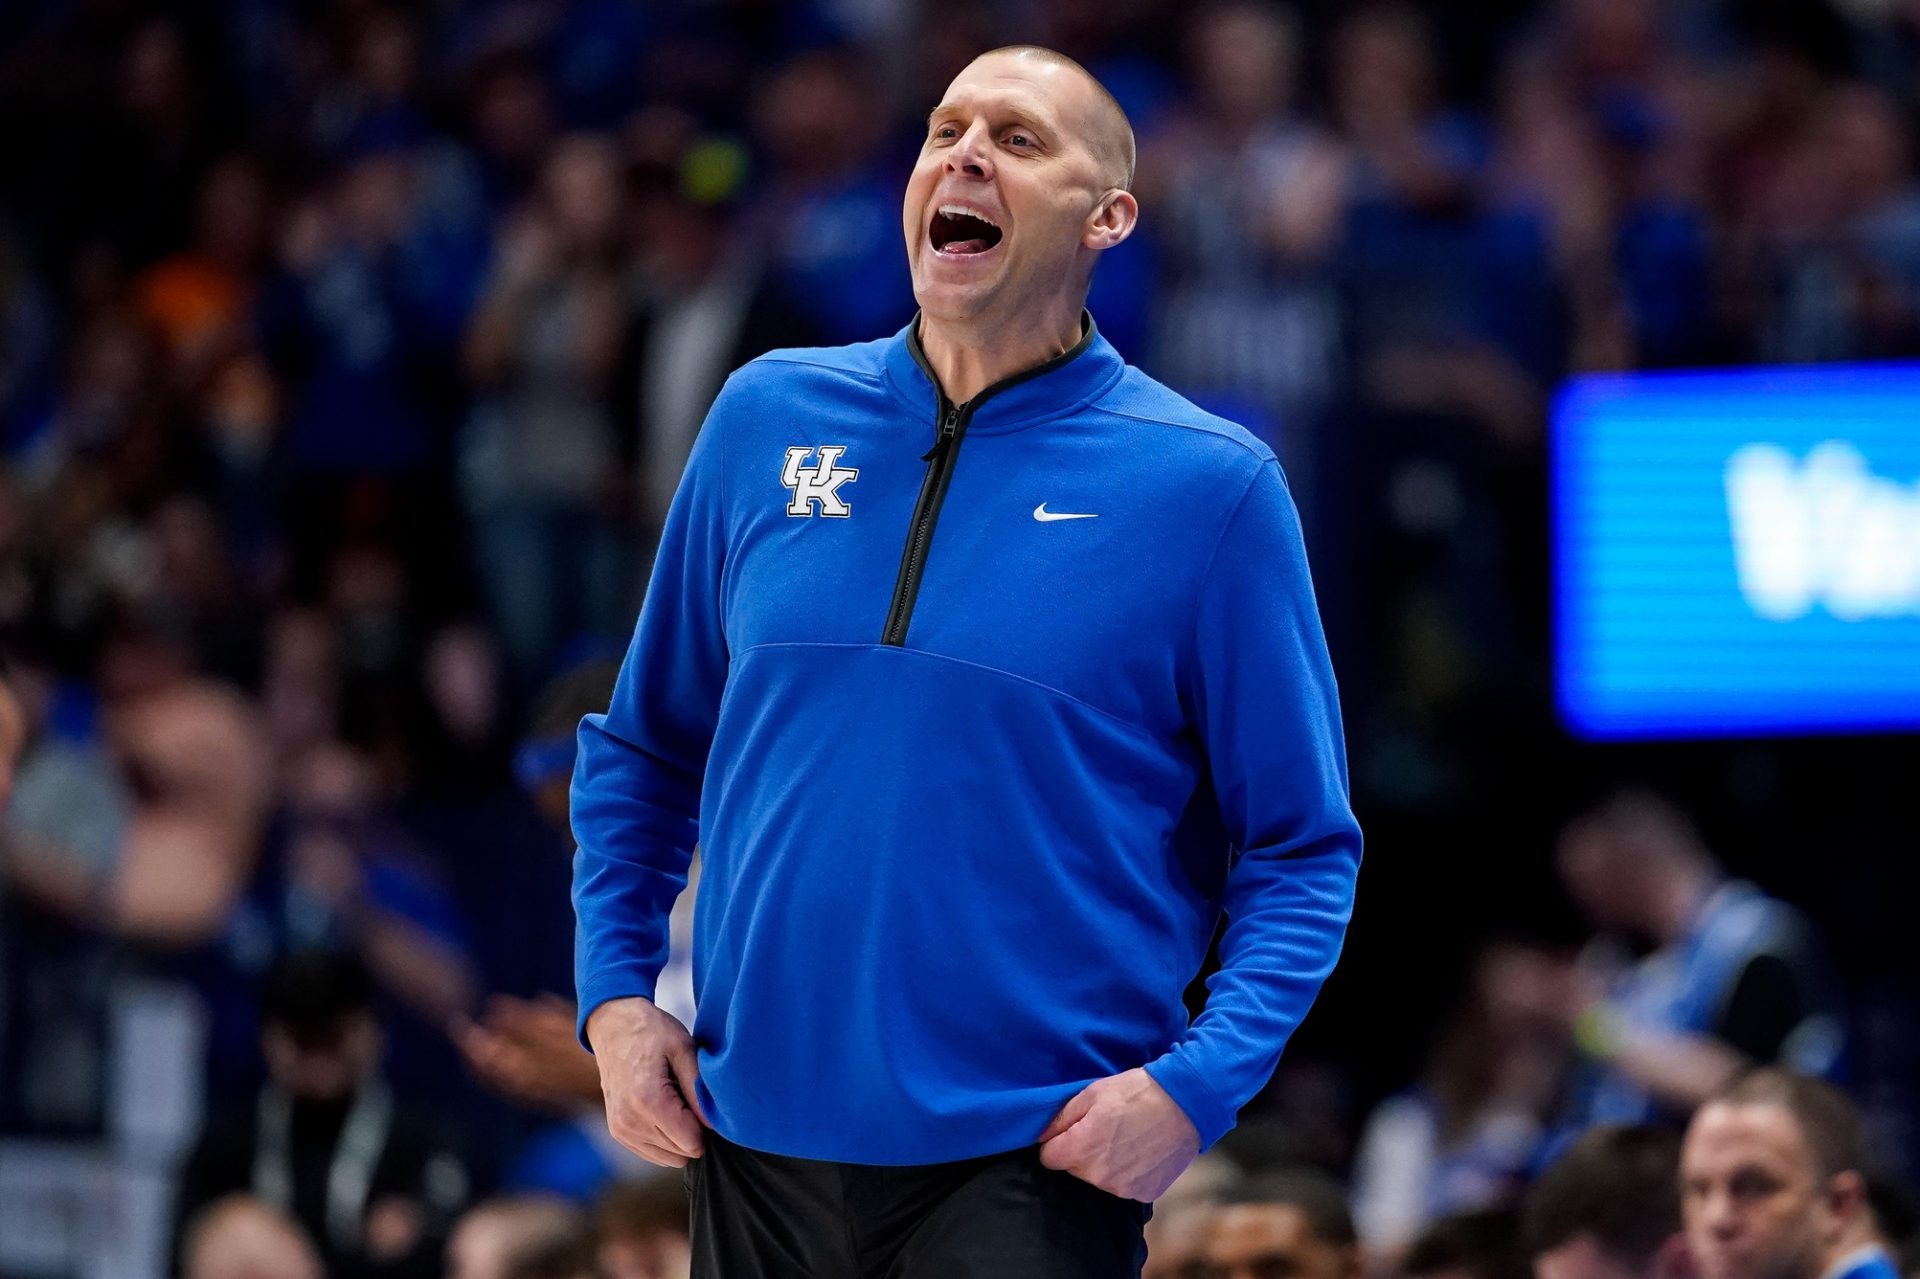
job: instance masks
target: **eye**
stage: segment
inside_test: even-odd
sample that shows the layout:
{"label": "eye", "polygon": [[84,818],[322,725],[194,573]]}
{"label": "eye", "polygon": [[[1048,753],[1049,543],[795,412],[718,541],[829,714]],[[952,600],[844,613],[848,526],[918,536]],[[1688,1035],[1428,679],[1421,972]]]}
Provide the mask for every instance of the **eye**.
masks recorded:
{"label": "eye", "polygon": [[1009,144],[1016,147],[1028,147],[1033,145],[1031,137],[1024,133],[1017,131],[1008,135]]}
{"label": "eye", "polygon": [[936,139],[950,138],[957,135],[958,131],[955,125],[949,124],[943,124],[935,127],[932,136]]}

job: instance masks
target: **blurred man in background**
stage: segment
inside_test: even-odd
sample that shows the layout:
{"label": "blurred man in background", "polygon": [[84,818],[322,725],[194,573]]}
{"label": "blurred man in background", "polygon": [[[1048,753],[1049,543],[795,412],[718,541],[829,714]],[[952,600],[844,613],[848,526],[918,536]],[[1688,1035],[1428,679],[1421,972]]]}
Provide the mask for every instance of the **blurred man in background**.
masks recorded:
{"label": "blurred man in background", "polygon": [[1527,1279],[1528,1271],[1519,1247],[1518,1215],[1508,1208],[1454,1213],[1433,1221],[1410,1243],[1398,1272],[1405,1279]]}
{"label": "blurred man in background", "polygon": [[1858,1112],[1842,1092],[1821,1081],[1772,1068],[1748,1073],[1701,1107],[1688,1128],[1681,1159],[1681,1200],[1687,1240],[1701,1279],[1897,1279],[1898,1272],[1878,1231],[1866,1193],[1864,1132]]}
{"label": "blurred man in background", "polygon": [[180,1279],[327,1279],[319,1255],[305,1232],[287,1214],[249,1195],[231,1194],[208,1205],[189,1221],[182,1236]]}
{"label": "blurred man in background", "polygon": [[1608,1126],[1586,1133],[1540,1176],[1526,1195],[1522,1222],[1524,1247],[1532,1262],[1534,1279],[1688,1279],[1690,1272],[1677,1192],[1680,1140],[1671,1130],[1647,1126]]}
{"label": "blurred man in background", "polygon": [[[531,1195],[494,1198],[476,1205],[460,1219],[447,1243],[445,1279],[516,1279],[524,1267],[555,1255],[575,1252],[585,1236],[586,1220],[580,1209],[552,1197]],[[555,1279],[572,1279],[570,1274]]]}
{"label": "blurred man in background", "polygon": [[689,1207],[684,1185],[678,1177],[656,1170],[652,1175],[621,1182],[608,1187],[594,1208],[593,1219],[597,1261],[603,1279],[687,1279],[691,1264]]}
{"label": "blurred man in background", "polygon": [[1198,1157],[1156,1203],[1143,1235],[1149,1250],[1141,1279],[1190,1279],[1204,1263],[1206,1244],[1222,1197],[1244,1179],[1239,1164],[1218,1149]]}
{"label": "blurred man in background", "polygon": [[1683,813],[1648,792],[1623,792],[1565,827],[1556,854],[1559,873],[1575,900],[1618,945],[1651,947],[1646,957],[1628,965],[1593,952],[1587,996],[1566,1007],[1576,1043],[1588,1060],[1569,1118],[1574,1131],[1596,1122],[1632,1122],[1687,1113],[1749,1066],[1773,1063],[1819,1076],[1832,1073],[1840,1062],[1843,1032],[1830,977],[1811,927],[1799,912],[1726,874]]}
{"label": "blurred man in background", "polygon": [[1363,1259],[1343,1188],[1334,1179],[1313,1170],[1298,1169],[1259,1176],[1227,1192],[1210,1221],[1202,1254],[1205,1262],[1193,1271],[1206,1279],[1268,1279],[1272,1276],[1287,1276],[1291,1279],[1359,1279],[1364,1273]]}
{"label": "blurred man in background", "polygon": [[372,1004],[372,982],[362,965],[342,954],[312,952],[293,955],[271,972],[262,1001],[261,1048],[267,1063],[269,1082],[249,1105],[218,1111],[185,1168],[176,1219],[187,1222],[203,1206],[235,1191],[244,1191],[296,1220],[317,1244],[334,1279],[369,1273],[419,1273],[436,1255],[453,1216],[469,1197],[469,1177],[462,1158],[415,1112],[399,1104],[380,1073],[383,1034]]}
{"label": "blurred man in background", "polygon": [[[608,1131],[598,1066],[576,1035],[577,1005],[572,999],[548,992],[530,998],[504,993],[490,995],[478,1016],[455,1018],[451,1033],[469,1068],[492,1090],[537,1112],[561,1117],[532,1136],[513,1156],[502,1177],[502,1189],[518,1193],[549,1193],[587,1204],[614,1179],[654,1169],[613,1139]],[[545,821],[563,840],[555,849],[572,852],[568,819],[568,786],[575,758],[577,725],[584,715],[606,709],[618,670],[616,662],[594,659],[556,677],[537,696],[527,736],[513,757],[514,775]],[[698,877],[698,858],[670,921],[670,957],[656,996],[661,1006],[688,1025],[694,1018],[688,952]],[[556,879],[567,874],[567,863],[555,855],[547,869]],[[684,1191],[674,1186],[684,1210]]]}

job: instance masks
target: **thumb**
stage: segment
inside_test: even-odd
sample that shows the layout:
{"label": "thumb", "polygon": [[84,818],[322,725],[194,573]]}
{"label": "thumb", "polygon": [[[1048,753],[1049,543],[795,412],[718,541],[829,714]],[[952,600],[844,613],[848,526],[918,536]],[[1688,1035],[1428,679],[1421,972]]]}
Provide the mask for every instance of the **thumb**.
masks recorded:
{"label": "thumb", "polygon": [[1039,1142],[1045,1142],[1059,1135],[1076,1123],[1093,1107],[1092,1086],[1089,1085],[1069,1100],[1053,1118],[1039,1137]]}
{"label": "thumb", "polygon": [[668,1057],[671,1074],[687,1105],[702,1125],[708,1128],[712,1127],[699,1100],[697,1087],[698,1073],[696,1052],[690,1039],[669,1049]]}

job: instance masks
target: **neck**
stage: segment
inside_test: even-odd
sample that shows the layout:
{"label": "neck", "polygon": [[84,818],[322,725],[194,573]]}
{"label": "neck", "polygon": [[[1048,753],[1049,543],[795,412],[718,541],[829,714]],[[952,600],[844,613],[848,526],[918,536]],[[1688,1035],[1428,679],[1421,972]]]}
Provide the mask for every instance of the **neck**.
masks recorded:
{"label": "neck", "polygon": [[919,321],[918,335],[921,349],[943,393],[955,404],[965,403],[993,384],[1050,360],[1073,347],[1081,339],[1083,303],[1076,300],[1053,309],[1025,324],[1004,324],[978,318],[963,320],[941,319],[922,311]]}
{"label": "neck", "polygon": [[1834,1279],[1868,1258],[1873,1250],[1882,1249],[1880,1241],[1869,1225],[1862,1223],[1846,1232],[1838,1242],[1828,1250],[1822,1272],[1823,1279]]}

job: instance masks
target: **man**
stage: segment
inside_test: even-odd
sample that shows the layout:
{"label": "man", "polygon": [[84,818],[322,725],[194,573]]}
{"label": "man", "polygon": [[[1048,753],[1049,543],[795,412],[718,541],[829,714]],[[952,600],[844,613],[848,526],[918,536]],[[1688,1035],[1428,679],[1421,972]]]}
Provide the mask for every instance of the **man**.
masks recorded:
{"label": "man", "polygon": [[1681,1205],[1688,1244],[1701,1279],[1897,1279],[1898,1272],[1877,1234],[1864,1179],[1862,1122],[1852,1103],[1830,1084],[1780,1070],[1761,1069],[1743,1077],[1701,1108],[1688,1127],[1681,1156]]}
{"label": "man", "polygon": [[1144,1232],[1147,1254],[1140,1279],[1191,1279],[1205,1263],[1205,1247],[1223,1196],[1245,1180],[1239,1165],[1218,1148],[1194,1160],[1156,1202]]}
{"label": "man", "polygon": [[300,1226],[283,1212],[247,1195],[233,1194],[208,1205],[197,1214],[184,1232],[180,1271],[182,1279],[323,1279],[324,1273],[319,1255]]}
{"label": "man", "polygon": [[[646,603],[608,712],[583,720],[573,791],[582,1033],[598,1056],[613,1132],[650,1160],[690,1167],[696,1275],[934,1275],[1135,1276],[1146,1208],[1259,1090],[1340,950],[1359,856],[1331,675],[1291,502],[1270,450],[1125,366],[1082,308],[1096,259],[1133,230],[1132,135],[1116,104],[1075,62],[1026,46],[983,55],[960,74],[935,110],[905,197],[904,228],[920,316],[893,339],[843,349],[772,352],[733,375],[709,414],[670,512]],[[695,924],[697,1018],[693,1035],[648,1000],[666,953],[666,918],[698,837],[705,866]],[[1201,965],[1223,904],[1228,920],[1206,1010],[1190,1027],[1180,994]]]}
{"label": "man", "polygon": [[1618,940],[1653,949],[1640,963],[1597,974],[1589,999],[1565,1010],[1587,1066],[1565,1121],[1573,1132],[1592,1125],[1683,1117],[1746,1068],[1771,1064],[1823,1076],[1837,1069],[1843,1044],[1835,996],[1814,932],[1801,914],[1747,883],[1730,879],[1683,814],[1650,793],[1628,791],[1569,824],[1556,848],[1557,867],[1571,894],[1596,924]]}
{"label": "man", "polygon": [[1538,1178],[1525,1199],[1522,1234],[1535,1279],[1691,1279],[1677,1193],[1680,1138],[1670,1130],[1651,1126],[1607,1126],[1587,1132]]}
{"label": "man", "polygon": [[1341,1186],[1321,1173],[1299,1170],[1260,1176],[1230,1193],[1212,1220],[1204,1250],[1204,1263],[1193,1272],[1204,1279],[1269,1279],[1274,1275],[1295,1279],[1359,1279],[1365,1271],[1354,1225]]}
{"label": "man", "polygon": [[1409,1245],[1397,1270],[1402,1279],[1524,1279],[1528,1272],[1517,1246],[1518,1216],[1512,1210],[1496,1208],[1452,1213],[1429,1223]]}
{"label": "man", "polygon": [[514,1196],[489,1199],[475,1206],[461,1218],[448,1239],[444,1279],[508,1279],[523,1260],[557,1246],[578,1246],[585,1239],[586,1219],[581,1210],[563,1200],[544,1196]]}
{"label": "man", "polygon": [[183,1171],[176,1217],[189,1222],[201,1207],[238,1191],[291,1218],[312,1238],[329,1272],[417,1266],[435,1254],[468,1194],[466,1166],[429,1122],[397,1100],[379,1071],[384,1036],[373,1006],[372,980],[362,964],[348,955],[317,951],[292,954],[270,971],[262,997],[261,1045],[269,1077],[257,1098],[215,1114]]}

